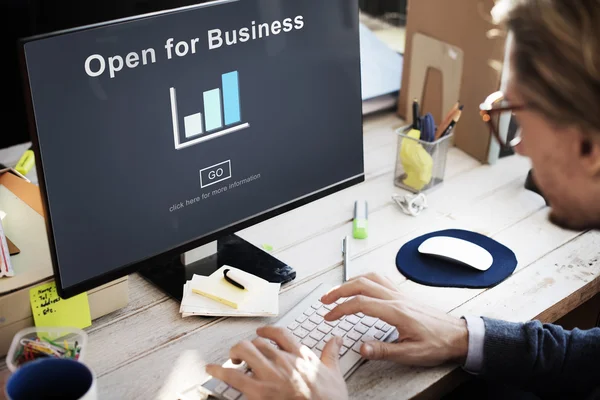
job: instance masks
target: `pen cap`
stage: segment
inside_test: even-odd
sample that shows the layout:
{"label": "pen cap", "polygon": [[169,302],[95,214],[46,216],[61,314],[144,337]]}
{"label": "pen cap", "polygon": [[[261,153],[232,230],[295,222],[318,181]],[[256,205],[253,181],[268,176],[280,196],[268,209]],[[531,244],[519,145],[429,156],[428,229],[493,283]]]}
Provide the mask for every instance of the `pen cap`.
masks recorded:
{"label": "pen cap", "polygon": [[250,274],[243,271],[236,269],[230,268],[227,272],[227,277],[240,284],[247,290],[252,290],[253,279],[257,278]]}

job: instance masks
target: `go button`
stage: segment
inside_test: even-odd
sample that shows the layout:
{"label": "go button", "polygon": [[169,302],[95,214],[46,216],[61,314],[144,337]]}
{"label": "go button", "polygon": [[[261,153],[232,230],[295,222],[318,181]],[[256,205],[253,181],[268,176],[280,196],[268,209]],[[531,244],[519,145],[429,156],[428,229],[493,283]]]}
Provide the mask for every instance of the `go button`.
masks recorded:
{"label": "go button", "polygon": [[232,161],[228,160],[200,170],[200,175],[201,189],[206,187],[231,178],[231,162]]}

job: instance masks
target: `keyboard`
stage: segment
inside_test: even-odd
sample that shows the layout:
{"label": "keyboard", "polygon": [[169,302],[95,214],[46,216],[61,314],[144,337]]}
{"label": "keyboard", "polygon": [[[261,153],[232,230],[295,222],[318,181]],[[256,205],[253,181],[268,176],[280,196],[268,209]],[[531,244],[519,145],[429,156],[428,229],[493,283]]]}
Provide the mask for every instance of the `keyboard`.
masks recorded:
{"label": "keyboard", "polygon": [[[363,341],[377,340],[384,341],[392,341],[397,337],[395,328],[380,320],[360,313],[346,316],[336,321],[324,321],[323,316],[336,306],[349,299],[340,299],[335,303],[327,305],[321,303],[319,299],[333,287],[321,284],[300,301],[273,325],[287,328],[296,338],[299,342],[311,349],[320,358],[323,349],[328,340],[334,335],[341,336],[343,340],[343,345],[340,350],[340,368],[346,380],[365,360],[360,356],[360,348]],[[229,385],[215,378],[211,378],[198,387],[192,388],[181,394],[180,399],[199,399],[198,395],[203,393],[222,400],[245,400],[245,396]],[[224,365],[231,367],[243,369],[246,373],[252,374],[244,364],[236,366],[229,359]]]}

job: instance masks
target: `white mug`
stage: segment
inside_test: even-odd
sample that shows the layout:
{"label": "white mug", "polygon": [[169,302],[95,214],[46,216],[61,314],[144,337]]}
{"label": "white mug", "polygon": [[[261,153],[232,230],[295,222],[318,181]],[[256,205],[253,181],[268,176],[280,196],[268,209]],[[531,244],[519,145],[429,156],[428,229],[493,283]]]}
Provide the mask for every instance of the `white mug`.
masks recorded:
{"label": "white mug", "polygon": [[25,364],[18,368],[9,378],[5,387],[5,395],[8,400],[14,400],[56,398],[60,398],[64,400],[98,400],[96,376],[93,371],[83,363],[72,359],[50,358],[43,358]]}

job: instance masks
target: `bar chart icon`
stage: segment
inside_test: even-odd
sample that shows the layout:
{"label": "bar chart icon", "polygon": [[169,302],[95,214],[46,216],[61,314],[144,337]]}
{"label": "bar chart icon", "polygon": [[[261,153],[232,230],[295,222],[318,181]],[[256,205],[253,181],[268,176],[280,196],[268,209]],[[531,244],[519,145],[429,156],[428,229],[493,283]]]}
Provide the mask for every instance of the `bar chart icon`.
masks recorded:
{"label": "bar chart icon", "polygon": [[171,110],[175,148],[178,150],[238,131],[249,127],[249,123],[242,123],[238,70],[221,74],[221,87],[208,90],[202,93],[203,107],[198,107],[201,111],[183,117],[183,138],[181,134],[176,89],[172,87],[170,91]]}

